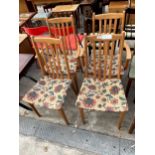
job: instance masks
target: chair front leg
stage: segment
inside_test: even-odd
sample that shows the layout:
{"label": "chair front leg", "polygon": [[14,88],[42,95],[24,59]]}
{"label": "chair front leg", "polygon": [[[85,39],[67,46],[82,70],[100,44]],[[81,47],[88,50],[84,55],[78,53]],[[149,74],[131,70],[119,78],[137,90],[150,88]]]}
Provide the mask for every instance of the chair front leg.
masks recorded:
{"label": "chair front leg", "polygon": [[121,126],[125,116],[125,112],[120,112],[120,114],[118,124],[118,128],[120,131]]}
{"label": "chair front leg", "polygon": [[84,112],[83,108],[79,108],[80,117],[83,124],[85,124],[84,113]]}
{"label": "chair front leg", "polygon": [[42,116],[35,107],[34,105],[29,103],[29,104],[35,113],[40,117],[42,117]]}
{"label": "chair front leg", "polygon": [[74,79],[77,92],[78,95],[79,89],[78,84],[77,73],[75,73]]}
{"label": "chair front leg", "polygon": [[65,121],[66,125],[69,125],[69,122],[63,109],[62,107],[61,109],[59,109],[57,110],[59,114],[63,119]]}
{"label": "chair front leg", "polygon": [[135,128],[135,117],[134,117],[128,131],[129,134],[131,134]]}

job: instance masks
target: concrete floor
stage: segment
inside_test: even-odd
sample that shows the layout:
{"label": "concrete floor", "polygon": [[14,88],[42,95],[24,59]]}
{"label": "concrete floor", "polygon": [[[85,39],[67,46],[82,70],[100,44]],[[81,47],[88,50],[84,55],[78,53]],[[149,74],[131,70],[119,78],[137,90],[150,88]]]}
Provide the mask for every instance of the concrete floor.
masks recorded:
{"label": "concrete floor", "polygon": [[19,140],[19,154],[22,155],[53,155],[95,155],[94,153],[90,153],[82,150],[80,150],[66,146],[58,144],[52,143],[50,143],[47,141],[34,137],[20,135]]}

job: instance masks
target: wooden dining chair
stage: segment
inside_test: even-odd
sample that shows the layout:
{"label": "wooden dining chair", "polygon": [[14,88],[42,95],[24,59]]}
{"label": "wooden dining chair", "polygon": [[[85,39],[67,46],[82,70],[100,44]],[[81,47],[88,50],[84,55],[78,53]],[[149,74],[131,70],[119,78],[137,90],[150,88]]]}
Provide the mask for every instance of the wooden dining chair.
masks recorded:
{"label": "wooden dining chair", "polygon": [[[43,76],[33,87],[33,88],[28,91],[23,98],[23,101],[27,102],[32,108],[36,113],[39,116],[41,116],[35,107],[36,105],[38,106],[45,107],[49,109],[54,109],[58,111],[59,113],[63,118],[66,124],[68,124],[69,123],[63,109],[64,99],[67,94],[67,91],[72,83],[71,76],[70,64],[68,56],[65,51],[62,43],[62,39],[42,37],[32,37],[33,46],[34,46],[36,54],[37,54],[38,61],[40,65]],[[65,67],[65,75],[63,74],[63,70]],[[46,45],[46,49],[42,47]],[[37,46],[37,44],[40,44],[40,47]]]}
{"label": "wooden dining chair", "polygon": [[[85,41],[85,61],[86,65],[85,70],[85,77],[82,83],[82,85],[76,103],[79,109],[81,119],[83,123],[85,122],[84,117],[84,109],[91,110],[107,112],[116,112],[120,113],[120,117],[118,123],[118,129],[120,129],[123,120],[125,115],[125,112],[128,111],[128,106],[123,87],[121,80],[121,63],[123,47],[125,32],[120,33],[122,34],[114,34],[106,35],[108,34],[100,35],[94,35],[86,36]],[[120,41],[118,55],[119,55],[117,61],[118,61],[117,72],[117,77],[113,78],[113,74],[112,69],[113,64],[112,62],[114,58],[114,45],[116,41]],[[88,52],[88,47],[90,43],[93,47],[92,53],[93,57],[93,59],[89,59]],[[88,72],[89,65],[89,61],[93,61],[93,75],[89,75]],[[99,52],[98,50],[99,55],[97,58],[97,52],[96,47],[95,45],[97,41],[99,44]],[[112,44],[112,47],[110,47],[110,44]],[[104,68],[104,71],[101,69]]]}
{"label": "wooden dining chair", "polygon": [[82,46],[83,35],[82,34],[78,34],[76,28],[75,29],[74,19],[72,15],[69,17],[62,17],[47,19],[47,22],[49,30],[51,37],[55,37],[57,38],[61,36],[62,37],[63,37],[64,44],[68,50],[70,50],[71,55],[73,52],[77,52],[81,45]]}
{"label": "wooden dining chair", "polygon": [[70,56],[78,58],[78,65],[82,70],[82,61],[80,57],[80,54],[83,49],[83,40],[84,36],[82,34],[78,34],[76,28],[75,29],[74,19],[72,15],[69,17],[62,17],[47,19],[47,22],[49,30],[51,37],[53,37],[58,38],[62,36],[65,49],[69,51],[69,53],[68,53]]}
{"label": "wooden dining chair", "polygon": [[[92,31],[93,35],[95,33],[121,33],[124,29],[124,22],[125,14],[124,12],[122,13],[108,13],[95,15],[95,13],[93,13],[92,18]],[[97,24],[95,23],[98,23],[98,27],[94,26]]]}
{"label": "wooden dining chair", "polygon": [[[109,34],[113,33],[117,34],[122,32],[124,29],[124,19],[125,13],[111,13],[101,14],[95,15],[95,13],[93,13],[92,20],[92,34]],[[127,43],[124,40],[124,44],[123,47],[125,52],[123,53],[123,57],[125,57],[124,64],[122,64],[121,69],[121,75],[125,74],[124,73],[124,69],[125,71],[128,67],[129,62],[131,58],[131,51]],[[117,76],[117,68],[118,64],[116,60],[117,60],[118,56],[118,54],[117,53],[114,57],[113,64],[113,69],[112,69],[114,74],[112,75]],[[117,51],[118,50],[118,46],[115,46],[119,44],[119,42],[115,42],[114,48],[115,50],[113,51]],[[93,67],[92,65],[89,71],[91,72],[89,73],[93,73]],[[96,48],[99,48],[98,43],[96,43]],[[96,28],[96,23],[98,23],[98,28]],[[90,52],[92,48],[91,46],[90,46],[89,47]],[[90,54],[91,58],[94,55]]]}

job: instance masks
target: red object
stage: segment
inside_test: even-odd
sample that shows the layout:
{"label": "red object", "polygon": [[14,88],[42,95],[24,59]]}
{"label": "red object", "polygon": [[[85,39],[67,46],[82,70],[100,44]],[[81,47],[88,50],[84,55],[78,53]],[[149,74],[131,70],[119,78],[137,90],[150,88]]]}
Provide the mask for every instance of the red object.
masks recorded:
{"label": "red object", "polygon": [[72,33],[74,32],[73,30],[75,29],[71,26],[67,27],[69,28],[64,27],[66,28],[58,28],[52,27],[50,28],[51,32],[51,34],[54,36],[52,37],[63,36],[65,37],[65,42],[63,42],[67,45],[65,46],[64,44],[65,49],[67,47],[68,50],[76,50],[77,48],[77,43],[76,43],[77,41],[81,44],[82,41],[84,36],[80,34],[77,35]]}
{"label": "red object", "polygon": [[[80,34],[76,35],[73,34],[73,27],[71,26],[67,27],[69,28],[64,27],[66,28],[59,28],[51,27],[52,38],[53,37],[57,37],[61,36],[65,37],[65,40],[67,41],[63,42],[67,45],[65,46],[64,44],[64,48],[68,50],[76,50],[77,48],[77,42],[76,44],[77,40],[81,45],[82,40],[84,36]],[[30,36],[37,36],[48,37],[46,36],[50,37],[49,35],[49,31],[47,26],[40,26],[42,27],[37,27],[33,28],[23,27],[23,29],[25,32],[26,33]],[[41,46],[39,43],[37,44],[38,48],[41,48]],[[44,48],[45,48],[44,44],[43,47]]]}
{"label": "red object", "polygon": [[23,27],[23,29],[28,35],[33,36],[37,36],[41,35],[42,36],[44,34],[49,32],[48,29],[48,27],[46,26],[43,26],[39,27],[31,28]]}

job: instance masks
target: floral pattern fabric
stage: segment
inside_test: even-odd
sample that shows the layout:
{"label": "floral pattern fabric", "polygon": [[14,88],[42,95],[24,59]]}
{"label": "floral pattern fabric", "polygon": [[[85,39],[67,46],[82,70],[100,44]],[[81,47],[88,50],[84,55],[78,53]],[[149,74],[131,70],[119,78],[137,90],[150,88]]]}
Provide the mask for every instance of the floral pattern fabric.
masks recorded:
{"label": "floral pattern fabric", "polygon": [[71,80],[65,79],[51,79],[50,77],[46,76],[42,78],[37,82],[37,83],[31,90],[27,92],[23,98],[23,101],[27,102],[31,104],[38,105],[42,107],[43,106],[49,109],[60,109],[62,106],[64,102],[64,99],[67,94],[66,93],[71,84]]}
{"label": "floral pattern fabric", "polygon": [[80,108],[89,109],[95,110],[104,111],[121,112],[129,110],[128,109],[127,101],[124,92],[123,87],[121,83],[121,80],[117,79],[108,79],[104,81],[96,80],[95,80],[91,78],[85,78],[82,84],[78,98],[76,102],[76,106],[77,104]]}
{"label": "floral pattern fabric", "polygon": [[[118,72],[118,56],[120,55],[116,54],[115,54],[113,58],[112,65],[112,76],[117,76]],[[93,57],[93,52],[90,57],[89,63],[88,66],[88,72],[89,74],[93,74],[94,72],[94,66],[93,62],[94,58]],[[105,59],[103,55],[101,57],[101,72],[103,75],[104,67],[104,61]],[[96,57],[96,71],[98,74],[99,66],[99,54],[97,54]],[[110,56],[108,56],[107,65],[107,75],[109,75],[110,67],[110,58],[111,60]],[[124,73],[124,69],[122,65],[121,67],[121,75],[125,74]]]}

